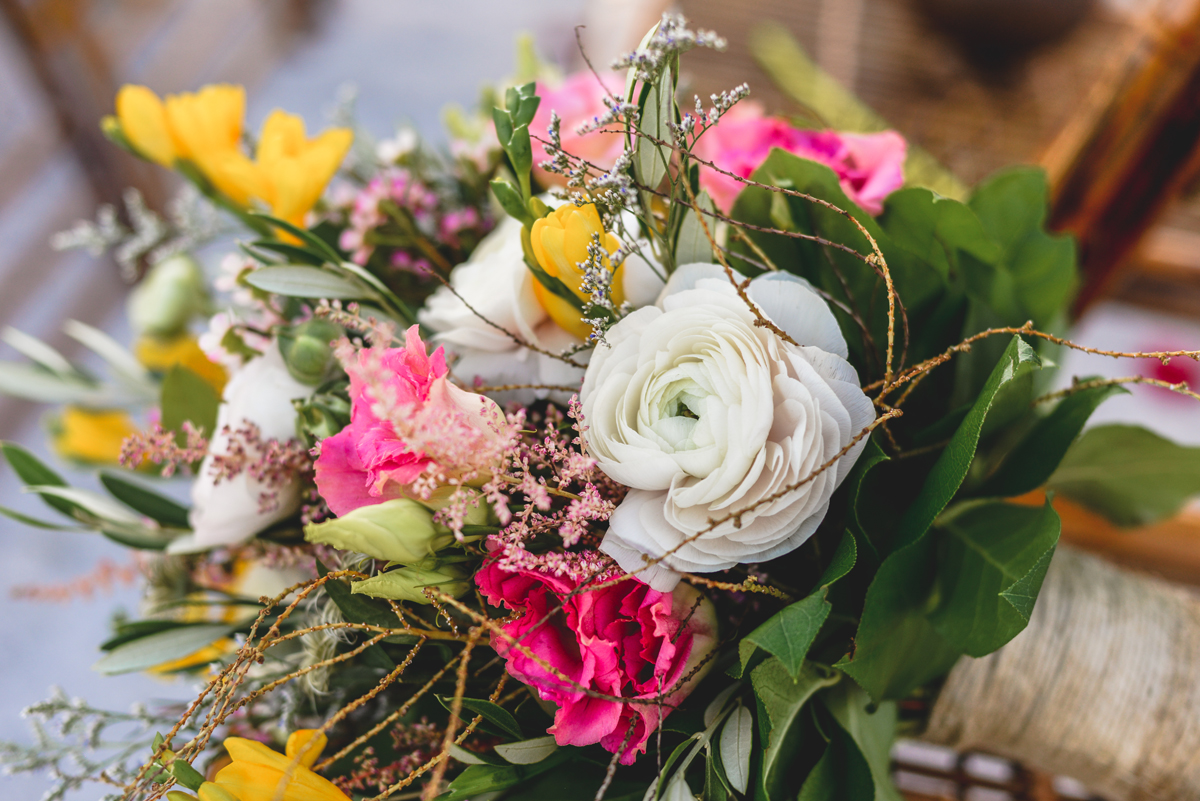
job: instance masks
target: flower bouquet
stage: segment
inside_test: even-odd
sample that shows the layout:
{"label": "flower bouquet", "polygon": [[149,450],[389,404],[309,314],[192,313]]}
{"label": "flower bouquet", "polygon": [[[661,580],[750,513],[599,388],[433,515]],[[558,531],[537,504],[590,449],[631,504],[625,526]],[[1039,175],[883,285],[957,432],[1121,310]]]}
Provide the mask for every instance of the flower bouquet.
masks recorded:
{"label": "flower bouquet", "polygon": [[[31,361],[0,366],[3,390],[66,404],[54,424],[57,450],[70,460],[125,466],[101,472],[102,493],[73,487],[17,444],[3,444],[5,460],[57,518],[2,512],[32,526],[87,528],[138,551],[146,585],[144,618],[119,623],[95,669],[188,674],[201,685],[193,704],[122,715],[56,696],[30,712],[62,723],[61,739],[3,752],[9,768],[50,768],[57,797],[91,779],[113,785],[108,798],[231,801],[381,799],[897,799],[888,764],[892,739],[925,727],[944,678],[959,659],[993,653],[1026,628],[1060,534],[1054,492],[1128,525],[1172,514],[1197,488],[1186,481],[1122,482],[1119,466],[1130,459],[1186,458],[1178,447],[1136,426],[1083,427],[1098,404],[1144,378],[1079,380],[1053,391],[1054,353],[1082,346],[1061,337],[1078,277],[1072,239],[1045,231],[1047,191],[1040,171],[1019,167],[986,180],[962,202],[904,182],[905,141],[895,132],[837,133],[767,116],[744,87],[679,106],[681,57],[722,40],[668,15],[610,72],[587,71],[554,83],[543,69],[497,92],[487,114],[454,116],[449,153],[437,153],[409,131],[372,149],[348,126],[309,137],[298,117],[274,111],[246,153],[242,90],[224,85],[161,99],[144,87],[124,87],[103,129],[116,144],[182,174],[189,186],[169,221],[131,203],[132,231],[117,225],[113,211],[63,236],[63,245],[110,246],[145,276],[130,298],[133,353],[100,331],[72,322],[67,331],[107,361],[112,379],[101,379],[19,332],[5,338]],[[211,285],[191,252],[233,227],[241,238]],[[1196,359],[1195,351],[1110,356]]]}

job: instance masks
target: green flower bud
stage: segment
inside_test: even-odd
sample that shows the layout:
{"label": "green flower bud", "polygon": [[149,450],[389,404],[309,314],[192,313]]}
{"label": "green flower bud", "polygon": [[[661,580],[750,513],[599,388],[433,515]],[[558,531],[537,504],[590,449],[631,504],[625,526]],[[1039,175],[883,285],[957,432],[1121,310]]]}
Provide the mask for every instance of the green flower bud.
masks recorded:
{"label": "green flower bud", "polygon": [[152,266],[142,281],[131,291],[126,305],[132,326],[137,332],[165,338],[172,337],[184,332],[193,317],[209,314],[210,298],[203,271],[197,261],[187,254],[176,254]]}
{"label": "green flower bud", "polygon": [[469,573],[458,565],[441,563],[435,559],[422,564],[404,567],[374,576],[365,580],[353,582],[350,587],[353,593],[367,595],[371,597],[426,604],[431,603],[424,593],[425,587],[433,587],[441,592],[456,598],[466,593],[470,588]]}
{"label": "green flower bud", "polygon": [[349,424],[351,408],[347,400],[332,394],[322,394],[305,401],[296,401],[297,421],[297,435],[310,445],[340,432]]}
{"label": "green flower bud", "polygon": [[419,563],[454,541],[453,535],[445,528],[432,522],[433,513],[420,503],[407,499],[396,499],[359,508],[342,517],[306,526],[305,537],[308,542],[326,544],[338,549],[362,553],[377,559],[406,564]]}
{"label": "green flower bud", "polygon": [[298,382],[318,386],[330,377],[337,365],[332,346],[333,341],[343,336],[345,332],[340,326],[322,319],[313,319],[294,327],[281,331],[278,338],[281,352],[289,372]]}

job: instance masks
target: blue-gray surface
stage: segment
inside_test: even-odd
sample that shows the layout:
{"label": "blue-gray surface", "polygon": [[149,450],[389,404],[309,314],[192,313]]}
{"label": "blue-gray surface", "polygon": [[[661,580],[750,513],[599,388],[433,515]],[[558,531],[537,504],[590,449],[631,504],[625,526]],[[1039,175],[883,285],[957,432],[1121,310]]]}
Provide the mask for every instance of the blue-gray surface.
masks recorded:
{"label": "blue-gray surface", "polygon": [[[583,0],[502,3],[468,0],[443,3],[342,0],[327,8],[316,36],[296,49],[262,86],[251,88],[248,121],[254,128],[276,106],[305,116],[310,130],[322,126],[340,86],[349,80],[360,88],[359,120],[380,137],[389,136],[397,123],[409,123],[426,132],[438,132],[440,110],[448,101],[470,106],[483,84],[505,76],[513,66],[513,42],[518,31],[532,31],[552,56],[567,53],[572,42],[571,29],[583,16]],[[28,742],[30,737],[18,711],[48,696],[51,684],[106,708],[123,710],[136,700],[187,697],[192,691],[185,684],[161,682],[144,676],[101,677],[90,670],[114,607],[136,612],[138,592],[129,587],[88,601],[53,604],[13,599],[10,591],[18,585],[60,583],[90,571],[102,557],[120,564],[129,562],[128,552],[97,537],[81,534],[36,531],[0,521],[0,644],[0,739]],[[71,290],[70,274],[97,267],[81,255],[17,317],[0,323],[22,327],[25,320],[61,317]],[[47,785],[39,777],[18,776],[0,778],[0,795],[6,799],[38,799]],[[39,501],[22,495],[8,470],[0,470],[0,504],[39,514]],[[43,436],[33,420],[17,438],[44,455]],[[72,164],[63,164],[56,181],[81,181],[82,177]],[[119,310],[113,309],[108,329],[123,340]],[[29,202],[24,225],[31,226],[41,204]],[[102,788],[95,786],[94,791],[75,795],[79,799],[99,797]],[[20,214],[10,224],[22,226]]]}

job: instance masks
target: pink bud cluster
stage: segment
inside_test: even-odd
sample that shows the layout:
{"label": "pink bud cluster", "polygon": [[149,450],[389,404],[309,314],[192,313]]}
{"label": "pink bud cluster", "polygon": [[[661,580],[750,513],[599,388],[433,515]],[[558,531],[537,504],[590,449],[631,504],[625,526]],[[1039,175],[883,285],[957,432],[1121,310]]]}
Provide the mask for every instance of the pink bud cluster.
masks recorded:
{"label": "pink bud cluster", "polygon": [[244,473],[265,486],[259,497],[259,513],[267,513],[277,508],[278,490],[291,486],[298,477],[312,472],[312,458],[304,446],[293,440],[282,442],[274,438],[263,440],[259,426],[244,420],[242,425],[236,429],[226,425],[222,430],[221,435],[228,438],[224,452],[212,454],[209,472],[215,485]]}
{"label": "pink bud cluster", "polygon": [[166,431],[157,423],[148,431],[135,433],[123,441],[118,463],[130,469],[135,469],[147,462],[162,466],[161,474],[165,477],[171,476],[181,467],[188,469],[207,455],[208,440],[188,421],[184,421],[181,432],[186,440],[183,445],[178,445],[176,432]]}

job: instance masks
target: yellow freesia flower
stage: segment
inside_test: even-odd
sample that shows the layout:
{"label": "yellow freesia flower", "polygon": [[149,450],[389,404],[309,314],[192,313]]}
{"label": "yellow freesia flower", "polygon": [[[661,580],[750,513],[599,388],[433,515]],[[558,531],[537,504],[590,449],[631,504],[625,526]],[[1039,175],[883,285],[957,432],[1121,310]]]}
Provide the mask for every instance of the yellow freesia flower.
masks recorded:
{"label": "yellow freesia flower", "polygon": [[128,413],[117,410],[91,410],[67,405],[54,423],[52,440],[55,451],[64,458],[91,463],[118,463],[123,441],[138,431]]}
{"label": "yellow freesia flower", "polygon": [[[311,770],[326,744],[327,737],[318,730],[298,730],[289,737],[286,746],[286,755],[282,755],[261,743],[237,737],[226,738],[224,744],[233,762],[216,773],[215,784],[241,801],[351,801],[336,786]],[[286,780],[286,788],[281,797],[276,794]]]}
{"label": "yellow freesia flower", "polygon": [[196,338],[190,334],[184,334],[170,339],[163,339],[152,336],[144,336],[135,341],[134,352],[136,357],[145,367],[158,372],[166,372],[176,365],[185,367],[201,377],[220,395],[224,388],[228,377],[224,368],[220,365],[209,360],[207,356],[200,348]]}
{"label": "yellow freesia flower", "polygon": [[199,92],[168,95],[164,101],[144,86],[126,85],[119,90],[116,100],[116,116],[126,140],[142,157],[171,168],[181,159],[192,162],[217,189],[236,203],[246,205],[248,198],[245,189],[248,182],[247,175],[255,171],[251,161],[240,149],[245,106],[244,87],[221,84],[205,86]]}
{"label": "yellow freesia flower", "polygon": [[250,195],[257,197],[268,205],[273,216],[303,227],[305,215],[315,204],[343,161],[353,140],[353,132],[344,128],[330,128],[310,140],[307,136],[303,120],[297,116],[275,109],[264,124],[257,147],[255,164],[256,172],[246,187]]}
{"label": "yellow freesia flower", "polygon": [[[601,246],[610,254],[616,251],[620,244],[617,238],[604,230],[599,214],[594,204],[579,206],[568,203],[534,222],[531,231],[531,245],[539,266],[549,275],[558,279],[580,299],[587,300],[587,294],[582,291],[583,272],[578,265],[588,261],[587,248],[598,235]],[[580,311],[566,300],[554,294],[535,280],[534,291],[541,305],[558,325],[581,339],[586,339],[591,332],[591,326],[582,321]],[[624,301],[621,277],[623,265],[618,265],[613,271],[611,296],[615,305],[619,306]],[[612,269],[606,257],[603,266]]]}

